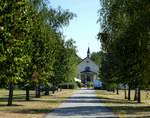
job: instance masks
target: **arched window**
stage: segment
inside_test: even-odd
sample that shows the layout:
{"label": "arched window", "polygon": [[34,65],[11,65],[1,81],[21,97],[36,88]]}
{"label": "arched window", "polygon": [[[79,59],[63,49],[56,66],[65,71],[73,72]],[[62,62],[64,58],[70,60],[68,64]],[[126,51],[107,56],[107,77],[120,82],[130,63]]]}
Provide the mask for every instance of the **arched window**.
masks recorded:
{"label": "arched window", "polygon": [[88,66],[86,66],[85,69],[85,71],[90,71],[90,67]]}

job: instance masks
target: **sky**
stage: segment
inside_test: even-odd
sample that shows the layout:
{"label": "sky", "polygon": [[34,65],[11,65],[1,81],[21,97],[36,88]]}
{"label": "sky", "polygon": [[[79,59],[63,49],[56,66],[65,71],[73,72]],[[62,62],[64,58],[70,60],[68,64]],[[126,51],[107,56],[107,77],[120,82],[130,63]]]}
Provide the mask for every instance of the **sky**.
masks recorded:
{"label": "sky", "polygon": [[54,8],[58,8],[58,6],[61,6],[62,9],[67,9],[71,12],[75,13],[78,16],[74,18],[74,19],[70,21],[69,25],[66,27],[64,27],[63,32],[66,39],[70,39],[71,38],[76,41],[76,44],[78,52],[77,53],[79,57],[84,58],[87,56],[87,50],[89,46],[90,48],[90,53],[100,51],[100,43],[96,38],[100,28],[99,24],[97,22],[98,17],[98,13],[97,13],[100,7],[99,0],[50,0],[51,3],[49,4]]}

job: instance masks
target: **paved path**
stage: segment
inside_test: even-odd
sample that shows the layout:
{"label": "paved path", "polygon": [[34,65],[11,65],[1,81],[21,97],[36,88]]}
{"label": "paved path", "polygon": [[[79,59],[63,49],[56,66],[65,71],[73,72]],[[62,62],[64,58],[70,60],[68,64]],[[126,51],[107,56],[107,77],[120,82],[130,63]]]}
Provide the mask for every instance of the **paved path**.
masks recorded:
{"label": "paved path", "polygon": [[118,118],[112,112],[101,104],[99,99],[97,99],[95,95],[95,91],[94,90],[82,89],[78,91],[71,97],[59,106],[60,107],[56,109],[52,112],[48,114],[45,118]]}

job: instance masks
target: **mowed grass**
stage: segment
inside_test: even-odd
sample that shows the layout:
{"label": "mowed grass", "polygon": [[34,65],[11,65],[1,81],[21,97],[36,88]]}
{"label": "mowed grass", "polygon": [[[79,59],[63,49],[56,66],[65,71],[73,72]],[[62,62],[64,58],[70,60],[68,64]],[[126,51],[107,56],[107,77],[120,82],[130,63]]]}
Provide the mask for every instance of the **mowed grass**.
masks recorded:
{"label": "mowed grass", "polygon": [[34,95],[35,97],[34,91],[30,91],[31,99],[30,101],[25,101],[25,91],[23,90],[14,90],[14,94],[13,105],[11,106],[7,106],[8,90],[2,89],[0,89],[0,118],[44,118],[45,115],[54,109],[57,108],[60,103],[61,103],[70,96],[72,95],[75,90],[64,90],[60,92],[56,92],[53,96],[52,94],[48,96],[43,96],[42,94],[41,98],[35,98]]}
{"label": "mowed grass", "polygon": [[138,103],[135,101],[133,101],[134,97],[134,91],[131,91],[131,99],[133,100],[129,101],[125,99],[124,98],[124,92],[122,89],[119,93],[119,95],[118,95],[115,93],[110,92],[103,90],[97,90],[96,93],[98,97],[104,105],[110,109],[121,118],[126,118],[126,117],[130,118],[134,117],[139,118],[150,118],[150,90],[149,92],[149,96],[147,96],[147,92],[146,91],[142,91],[141,98],[142,96],[142,103]]}

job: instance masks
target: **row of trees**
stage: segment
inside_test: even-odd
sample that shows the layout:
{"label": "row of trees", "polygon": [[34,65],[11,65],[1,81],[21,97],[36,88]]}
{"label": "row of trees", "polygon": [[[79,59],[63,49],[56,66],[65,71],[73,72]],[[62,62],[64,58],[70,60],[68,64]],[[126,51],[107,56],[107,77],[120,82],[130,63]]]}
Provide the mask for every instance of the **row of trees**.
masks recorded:
{"label": "row of trees", "polygon": [[102,47],[102,55],[100,71],[101,71],[100,76],[106,86],[116,86],[120,84],[125,85],[123,86],[128,86],[128,98],[130,101],[130,89],[136,88],[135,89],[135,99],[139,102],[141,102],[140,92],[141,88],[145,88],[149,86],[150,84],[150,28],[150,8],[150,1],[148,0],[100,0],[101,7],[102,7],[99,11],[99,16],[100,16],[98,20],[102,28],[102,32],[98,32],[98,39],[100,40]]}
{"label": "row of trees", "polygon": [[0,3],[0,82],[1,86],[8,86],[9,92],[8,105],[12,105],[14,85],[22,83],[26,87],[26,91],[27,95],[26,99],[29,100],[29,87],[32,83],[36,88],[36,97],[40,97],[40,91],[39,89],[41,85],[49,85],[49,83],[57,85],[63,82],[73,81],[73,77],[75,76],[76,72],[76,65],[78,62],[78,58],[76,54],[76,48],[74,45],[75,42],[71,39],[65,42],[64,37],[62,32],[62,27],[68,25],[70,20],[76,15],[66,10],[62,10],[61,8],[55,9],[48,6],[44,0],[13,0],[15,1],[7,0],[1,0]]}

